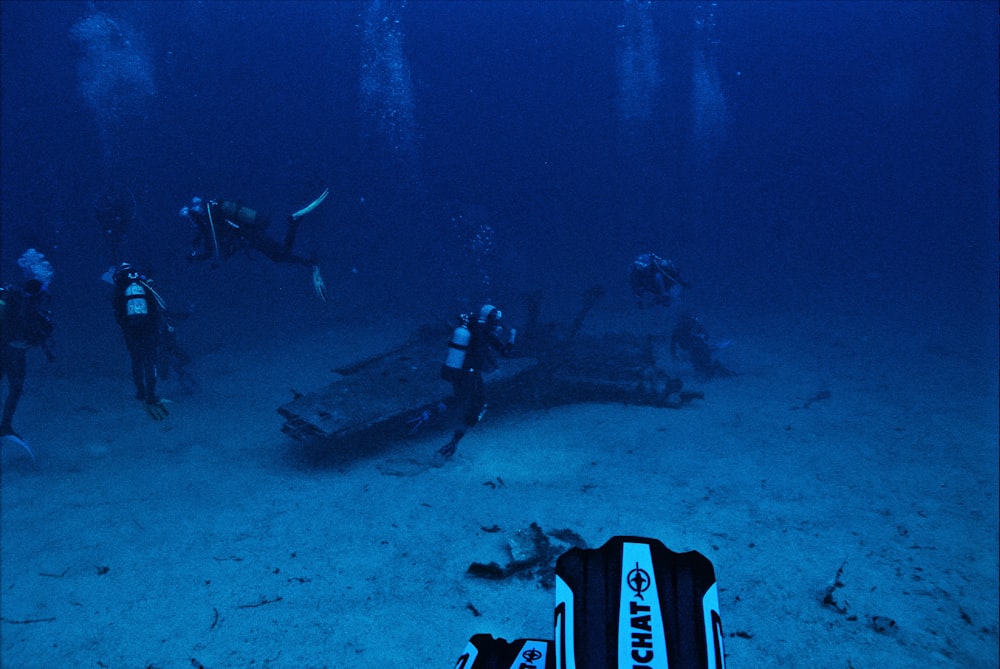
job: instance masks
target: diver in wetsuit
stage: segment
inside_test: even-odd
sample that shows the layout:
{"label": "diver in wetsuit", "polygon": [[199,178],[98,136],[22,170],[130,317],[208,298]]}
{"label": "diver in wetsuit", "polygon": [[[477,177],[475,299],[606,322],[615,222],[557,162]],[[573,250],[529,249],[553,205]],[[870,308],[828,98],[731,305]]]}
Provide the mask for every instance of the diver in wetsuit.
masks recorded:
{"label": "diver in wetsuit", "polygon": [[408,421],[411,436],[431,419],[454,408],[460,408],[462,412],[462,426],[456,429],[449,442],[438,450],[438,455],[448,458],[455,454],[459,442],[468,430],[482,419],[486,411],[486,384],[482,376],[499,368],[494,352],[507,357],[512,351],[517,331],[512,328],[507,331],[506,342],[500,338],[504,328],[500,325],[502,312],[491,304],[485,304],[474,319],[468,314],[461,314],[448,344],[448,354],[441,366],[441,378],[451,384],[452,392],[451,396],[436,406],[426,408]]}
{"label": "diver in wetsuit", "polygon": [[446,458],[451,457],[455,452],[459,442],[467,431],[482,419],[487,407],[484,375],[499,368],[494,352],[508,357],[512,350],[516,333],[513,329],[509,330],[507,340],[503,341],[500,336],[503,331],[501,324],[502,312],[491,304],[483,305],[474,321],[467,313],[462,315],[449,343],[449,354],[442,367],[442,378],[452,384],[453,394],[445,403],[446,408],[460,407],[462,411],[462,426],[455,430],[451,440],[437,452]]}
{"label": "diver in wetsuit", "polygon": [[683,288],[687,287],[689,283],[681,278],[680,274],[673,262],[662,258],[654,253],[644,253],[635,258],[629,268],[629,280],[630,286],[640,308],[645,307],[647,297],[656,305],[668,306],[679,297]]}
{"label": "diver in wetsuit", "polygon": [[292,253],[301,218],[318,207],[328,195],[328,188],[316,200],[288,217],[284,239],[279,241],[267,235],[266,230],[269,224],[269,217],[236,201],[203,200],[198,197],[192,198],[191,203],[180,210],[180,215],[188,219],[197,231],[192,243],[193,249],[188,256],[188,260],[211,260],[213,269],[218,267],[223,259],[227,259],[239,251],[258,251],[274,262],[298,264],[311,267],[314,289],[321,300],[326,301],[326,289],[315,258],[306,258]]}
{"label": "diver in wetsuit", "polygon": [[192,243],[193,249],[189,256],[190,260],[217,260],[230,257],[240,250],[256,250],[275,262],[295,263],[312,266],[313,262],[292,252],[300,219],[293,215],[289,217],[284,239],[280,242],[268,236],[266,230],[269,224],[269,217],[245,206],[240,202],[210,200],[204,203],[198,198],[193,198],[191,205],[180,211],[188,217],[196,229],[196,235]]}
{"label": "diver in wetsuit", "polygon": [[131,361],[132,376],[136,389],[136,398],[142,401],[148,414],[157,421],[167,417],[166,407],[156,393],[157,374],[156,369],[164,303],[151,286],[152,281],[142,274],[129,263],[122,263],[113,274],[114,291],[112,301],[115,318],[122,331]]}
{"label": "diver in wetsuit", "polygon": [[680,358],[679,352],[685,353],[694,368],[698,373],[707,378],[733,376],[737,374],[717,360],[713,360],[713,353],[729,346],[731,342],[727,341],[716,343],[710,343],[710,337],[701,320],[690,314],[683,314],[671,333],[670,346],[671,357],[676,360]]}
{"label": "diver in wetsuit", "polygon": [[8,391],[0,421],[0,437],[9,436],[19,437],[13,428],[12,421],[23,392],[27,366],[26,359],[28,350],[35,346],[40,346],[51,363],[54,359],[51,349],[51,339],[53,327],[49,312],[45,305],[47,295],[41,281],[30,278],[20,286],[12,285],[0,288],[0,379],[7,378]]}

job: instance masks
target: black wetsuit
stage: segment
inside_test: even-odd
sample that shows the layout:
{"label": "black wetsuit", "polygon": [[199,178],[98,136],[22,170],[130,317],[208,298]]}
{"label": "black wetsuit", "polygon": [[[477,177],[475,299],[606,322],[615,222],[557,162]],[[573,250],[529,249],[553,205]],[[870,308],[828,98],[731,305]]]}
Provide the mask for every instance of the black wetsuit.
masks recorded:
{"label": "black wetsuit", "polygon": [[653,303],[667,306],[671,304],[673,296],[678,293],[680,289],[688,285],[687,281],[682,280],[678,271],[671,261],[661,258],[655,254],[647,253],[637,257],[630,266],[629,273],[630,286],[634,295],[639,301],[639,307],[643,306],[642,300],[645,295],[651,295]]}
{"label": "black wetsuit", "polygon": [[671,334],[670,349],[671,354],[674,359],[678,359],[678,350],[687,353],[693,368],[700,374],[707,377],[715,377],[734,376],[734,372],[712,358],[714,349],[709,343],[709,336],[701,321],[692,316],[686,315],[681,317]]}
{"label": "black wetsuit", "polygon": [[499,367],[494,352],[508,356],[510,346],[501,341],[498,335],[498,329],[494,322],[483,323],[475,322],[469,325],[470,338],[463,366],[461,371],[445,368],[444,378],[452,383],[453,396],[444,402],[450,407],[462,407],[462,427],[455,430],[452,440],[439,451],[446,456],[451,456],[466,431],[480,421],[487,407],[484,374],[494,371]]}
{"label": "black wetsuit", "polygon": [[238,202],[229,201],[217,202],[213,200],[206,203],[204,211],[189,211],[188,215],[198,231],[193,241],[194,250],[188,257],[193,260],[201,260],[230,257],[240,250],[256,250],[275,262],[309,265],[315,264],[314,260],[292,254],[300,218],[289,216],[284,240],[280,242],[268,236],[266,230],[269,224],[269,217],[247,207]]}
{"label": "black wetsuit", "polygon": [[7,377],[8,392],[0,422],[0,436],[16,434],[12,426],[12,421],[22,394],[26,375],[26,355],[30,347],[41,345],[51,361],[52,357],[48,347],[53,328],[47,312],[43,307],[43,294],[40,290],[33,293],[26,292],[17,287],[4,287],[2,291],[3,315],[0,324],[0,379]]}
{"label": "black wetsuit", "polygon": [[156,394],[156,368],[160,330],[162,326],[162,310],[146,279],[142,278],[122,278],[115,286],[113,301],[115,317],[122,330],[131,360],[133,380],[137,390],[136,397],[150,404],[158,402]]}

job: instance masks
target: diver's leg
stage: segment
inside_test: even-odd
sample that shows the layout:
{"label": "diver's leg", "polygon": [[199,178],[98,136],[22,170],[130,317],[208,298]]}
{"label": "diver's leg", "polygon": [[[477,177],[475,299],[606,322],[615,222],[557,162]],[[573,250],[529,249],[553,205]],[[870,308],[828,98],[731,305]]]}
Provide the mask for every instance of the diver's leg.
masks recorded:
{"label": "diver's leg", "polygon": [[293,254],[292,249],[295,243],[300,218],[289,217],[288,225],[282,247],[281,255],[284,262],[316,267],[317,263],[316,257],[307,258]]}
{"label": "diver's leg", "polygon": [[698,338],[694,343],[690,351],[690,358],[693,368],[699,373],[707,377],[713,376],[713,362],[711,356],[711,350],[708,344]]}
{"label": "diver's leg", "polygon": [[285,236],[282,247],[282,255],[286,256],[290,256],[297,234],[297,230],[300,219],[293,216],[289,217]]}
{"label": "diver's leg", "polygon": [[467,390],[467,400],[466,409],[463,422],[467,430],[478,423],[485,412],[486,404],[485,386],[482,373],[469,374],[469,386]]}
{"label": "diver's leg", "polygon": [[278,242],[265,234],[261,233],[248,238],[247,241],[249,247],[261,253],[274,262],[279,262],[283,260],[284,252],[283,246]]}
{"label": "diver's leg", "polygon": [[438,454],[446,458],[450,458],[455,452],[459,442],[465,434],[465,430],[461,428],[454,430],[452,439],[438,450]]}
{"label": "diver's leg", "polygon": [[264,255],[274,262],[298,264],[309,266],[315,265],[315,261],[292,254],[291,250],[295,240],[297,224],[290,222],[285,239],[282,243],[262,234],[257,235],[250,239],[250,246]]}
{"label": "diver's leg", "polygon": [[134,334],[126,334],[126,344],[130,358],[133,381],[136,388],[136,399],[144,399],[145,393],[145,386],[143,376],[143,363],[141,347]]}
{"label": "diver's leg", "polygon": [[10,435],[15,434],[12,427],[12,420],[22,394],[26,373],[26,352],[10,351],[4,351],[4,373],[8,378],[8,395],[3,406],[2,420],[0,420],[0,435]]}
{"label": "diver's leg", "polygon": [[464,371],[453,384],[454,392],[454,403],[463,406],[462,426],[454,430],[451,440],[438,450],[438,454],[448,458],[454,454],[458,444],[469,428],[473,426],[478,422],[481,412],[483,393],[477,386],[482,386],[483,381],[481,373]]}

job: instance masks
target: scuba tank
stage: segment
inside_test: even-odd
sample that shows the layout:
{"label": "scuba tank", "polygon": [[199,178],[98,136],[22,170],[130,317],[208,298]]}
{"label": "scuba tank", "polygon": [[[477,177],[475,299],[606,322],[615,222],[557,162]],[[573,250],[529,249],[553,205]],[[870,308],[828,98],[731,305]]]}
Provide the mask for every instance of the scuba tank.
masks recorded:
{"label": "scuba tank", "polygon": [[149,308],[147,292],[141,280],[135,278],[125,287],[124,291],[127,317],[144,317],[149,315]]}
{"label": "scuba tank", "polygon": [[257,211],[238,203],[230,201],[225,201],[217,204],[218,210],[226,220],[230,221],[238,228],[263,229],[267,227],[267,219],[263,216],[259,216]]}
{"label": "scuba tank", "polygon": [[448,344],[448,351],[442,367],[441,377],[447,381],[454,381],[462,371],[465,361],[471,337],[471,332],[469,328],[469,316],[463,313],[459,318],[459,324],[453,331]]}

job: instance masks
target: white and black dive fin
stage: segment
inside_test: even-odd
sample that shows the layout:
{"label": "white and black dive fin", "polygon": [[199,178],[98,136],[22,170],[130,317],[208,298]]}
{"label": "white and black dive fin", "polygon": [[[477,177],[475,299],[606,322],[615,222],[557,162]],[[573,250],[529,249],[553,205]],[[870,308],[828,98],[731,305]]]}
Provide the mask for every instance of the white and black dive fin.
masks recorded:
{"label": "white and black dive fin", "polygon": [[558,669],[605,669],[609,667],[640,667],[654,669],[725,669],[723,634],[718,602],[718,591],[712,562],[698,552],[675,553],[656,539],[616,536],[598,550],[573,548],[558,559],[556,570],[555,652]]}
{"label": "white and black dive fin", "polygon": [[718,591],[713,564],[699,552],[675,553],[656,539],[617,535],[598,549],[572,548],[556,561],[556,596],[554,641],[527,639],[509,641],[486,634],[474,635],[455,664],[457,669],[725,669],[722,626],[718,602]]}
{"label": "white and black dive fin", "polygon": [[472,636],[465,650],[456,662],[453,669],[556,669],[552,640],[519,639],[509,642],[502,638],[495,638],[488,634],[477,634]]}

